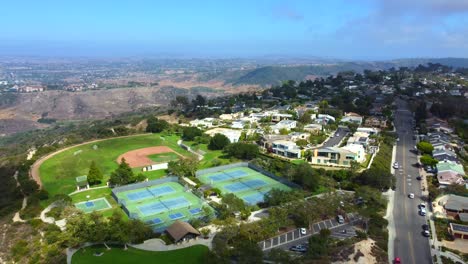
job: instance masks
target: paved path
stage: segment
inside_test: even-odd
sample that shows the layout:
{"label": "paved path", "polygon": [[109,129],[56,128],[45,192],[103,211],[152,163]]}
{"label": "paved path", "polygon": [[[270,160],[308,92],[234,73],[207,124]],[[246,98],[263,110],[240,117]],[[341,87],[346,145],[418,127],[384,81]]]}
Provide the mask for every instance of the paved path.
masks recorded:
{"label": "paved path", "polygon": [[212,247],[212,237],[213,239],[212,235],[210,238],[206,239],[202,239],[202,238],[194,240],[190,240],[187,242],[183,242],[176,244],[166,245],[164,241],[160,239],[152,239],[144,241],[142,244],[130,245],[131,247],[144,250],[151,251],[167,251],[179,249],[189,247],[196,245],[202,245],[207,246],[210,250]]}

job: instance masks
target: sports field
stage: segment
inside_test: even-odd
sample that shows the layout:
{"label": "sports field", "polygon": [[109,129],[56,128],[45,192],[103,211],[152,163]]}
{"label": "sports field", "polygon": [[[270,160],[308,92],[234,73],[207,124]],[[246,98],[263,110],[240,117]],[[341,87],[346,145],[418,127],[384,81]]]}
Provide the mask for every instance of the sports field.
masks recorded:
{"label": "sports field", "polygon": [[196,218],[201,218],[207,216],[203,208],[207,208],[212,215],[212,209],[199,198],[177,182],[165,182],[135,189],[120,191],[114,191],[114,195],[117,197],[118,203],[123,205],[125,211],[131,219],[139,219],[148,224],[156,231],[162,231],[176,220],[187,221]]}
{"label": "sports field", "polygon": [[100,198],[96,199],[77,203],[74,206],[86,213],[90,213],[94,211],[99,211],[108,209],[112,208],[112,207],[106,198]]}
{"label": "sports field", "polygon": [[231,193],[242,199],[248,204],[253,205],[263,201],[264,195],[274,188],[284,190],[290,190],[291,188],[267,176],[248,167],[242,166],[238,167],[226,169],[200,175],[196,176],[203,182],[221,190],[222,194]]}
{"label": "sports field", "polygon": [[166,152],[168,153],[153,154],[148,156],[151,160],[157,163],[163,163],[176,160],[180,158],[176,153],[170,152]]}
{"label": "sports field", "polygon": [[129,137],[118,138],[114,138],[97,142],[94,142],[73,147],[57,154],[44,161],[39,168],[40,177],[44,187],[52,197],[56,194],[68,194],[75,190],[75,177],[87,174],[92,161],[96,161],[96,164],[103,173],[104,177],[102,185],[107,181],[111,172],[116,169],[118,165],[116,161],[120,155],[129,151],[144,148],[155,146],[166,146],[185,156],[192,156],[192,154],[181,148],[177,144],[179,137],[175,135],[167,136],[162,139],[158,134],[146,134],[144,135],[137,135]]}

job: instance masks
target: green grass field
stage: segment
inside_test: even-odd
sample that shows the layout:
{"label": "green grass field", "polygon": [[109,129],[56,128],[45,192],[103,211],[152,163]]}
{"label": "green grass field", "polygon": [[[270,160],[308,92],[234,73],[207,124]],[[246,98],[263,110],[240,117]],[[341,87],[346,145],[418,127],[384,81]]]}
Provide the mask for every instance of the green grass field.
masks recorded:
{"label": "green grass field", "polygon": [[149,155],[148,158],[149,158],[153,161],[159,163],[163,163],[179,159],[179,155],[175,154],[177,153],[170,152],[166,152],[168,153],[164,153]]}
{"label": "green grass field", "polygon": [[190,146],[194,151],[200,150],[204,152],[205,152],[204,157],[204,159],[200,161],[199,169],[203,169],[212,167],[217,166],[224,165],[232,163],[237,162],[237,159],[232,158],[234,159],[225,158],[224,156],[225,156],[222,150],[208,150],[207,144],[198,144],[194,142],[183,142],[186,144]]}
{"label": "green grass field", "polygon": [[[198,264],[204,263],[204,257],[208,251],[207,247],[200,245],[196,245],[187,248],[170,251],[163,251],[157,252],[141,250],[129,247],[126,251],[121,247],[117,248],[113,246],[111,250],[106,250],[105,246],[94,246],[81,249],[73,255],[72,264],[91,264],[98,263],[102,264],[145,263],[155,263],[186,264]],[[103,256],[93,256],[97,252],[103,252]]]}
{"label": "green grass field", "polygon": [[[89,169],[90,163],[94,160],[99,168],[104,173],[104,179],[102,185],[107,181],[111,172],[116,169],[118,165],[116,161],[117,157],[122,154],[131,150],[154,146],[167,146],[183,155],[192,156],[192,154],[179,147],[176,142],[179,138],[177,135],[165,136],[163,141],[158,134],[147,134],[143,135],[138,135],[130,137],[109,139],[99,142],[86,144],[69,149],[54,156],[44,162],[39,169],[41,179],[45,189],[46,189],[52,198],[55,194],[68,194],[75,190],[75,179],[77,176],[86,175]],[[97,149],[92,148],[96,145]]]}

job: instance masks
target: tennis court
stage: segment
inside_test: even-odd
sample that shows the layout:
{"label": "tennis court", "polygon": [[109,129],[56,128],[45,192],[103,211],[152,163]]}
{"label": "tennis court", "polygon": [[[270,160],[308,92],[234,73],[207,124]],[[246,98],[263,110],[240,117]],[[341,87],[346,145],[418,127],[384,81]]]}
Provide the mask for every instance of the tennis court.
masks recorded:
{"label": "tennis court", "polygon": [[74,206],[86,213],[90,213],[94,211],[99,211],[108,209],[112,208],[112,207],[105,197],[77,203]]}
{"label": "tennis court", "polygon": [[285,190],[290,190],[291,188],[282,183],[281,183],[262,173],[244,165],[240,165],[236,167],[228,166],[220,166],[218,171],[216,168],[211,168],[205,172],[198,173],[197,176],[202,183],[209,184],[216,188],[220,189],[223,194],[228,193],[232,193],[243,200],[251,206],[263,201],[264,195],[274,188]]}
{"label": "tennis court", "polygon": [[151,226],[155,231],[160,232],[164,231],[166,227],[172,224],[175,220],[188,221],[192,219],[205,217],[207,211],[211,216],[214,210],[199,198],[176,181],[170,181],[161,179],[143,184],[135,184],[135,188],[129,187],[125,187],[117,190],[112,194],[124,208],[124,211],[128,214],[130,218],[139,219]]}

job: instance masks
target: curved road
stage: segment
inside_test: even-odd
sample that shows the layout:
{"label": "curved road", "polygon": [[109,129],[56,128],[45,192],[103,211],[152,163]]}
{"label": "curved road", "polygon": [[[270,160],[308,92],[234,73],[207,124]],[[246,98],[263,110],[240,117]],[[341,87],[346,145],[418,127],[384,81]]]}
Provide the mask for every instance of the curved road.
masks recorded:
{"label": "curved road", "polygon": [[[426,217],[419,215],[418,204],[422,203],[421,182],[415,180],[419,173],[418,169],[411,165],[417,163],[417,155],[411,152],[416,143],[413,139],[414,132],[412,127],[413,115],[409,110],[406,102],[398,99],[396,100],[398,108],[395,114],[395,126],[399,139],[397,146],[395,161],[402,167],[394,172],[397,179],[396,188],[394,199],[393,218],[395,225],[394,257],[400,257],[402,263],[410,263],[414,264],[425,263],[432,263],[432,260],[428,238],[422,236],[422,225],[427,222]],[[415,199],[408,198],[409,193],[414,193]]]}

